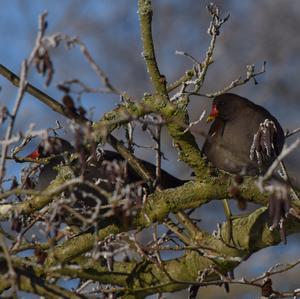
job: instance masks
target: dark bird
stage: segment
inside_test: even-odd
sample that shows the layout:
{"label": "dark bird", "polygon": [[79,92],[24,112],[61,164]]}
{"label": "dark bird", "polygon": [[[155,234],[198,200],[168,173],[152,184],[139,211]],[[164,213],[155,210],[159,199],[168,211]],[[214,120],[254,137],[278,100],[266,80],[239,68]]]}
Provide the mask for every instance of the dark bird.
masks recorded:
{"label": "dark bird", "polygon": [[[120,199],[129,198],[131,205],[135,206],[140,199],[140,202],[145,188],[148,193],[153,191],[153,186],[142,180],[130,165],[125,166],[125,161],[121,155],[115,152],[106,150],[100,150],[96,159],[93,154],[84,156],[84,162],[80,157],[71,163],[75,176],[83,176],[84,182],[97,183],[95,189],[89,184],[81,183],[70,188],[69,192],[64,193],[67,197],[73,199],[67,204],[79,214],[89,218],[95,210],[99,201],[102,206],[108,205],[109,201],[103,194],[110,194]],[[34,159],[52,157],[49,163],[42,166],[38,177],[37,184],[35,188],[42,191],[55,179],[58,173],[57,166],[65,161],[66,154],[70,154],[75,153],[75,148],[66,140],[56,137],[51,137],[41,142],[36,149],[28,157]],[[162,189],[176,187],[181,185],[185,182],[181,180],[161,169],[161,176],[158,184]],[[155,177],[156,166],[146,161],[140,160],[144,167]],[[78,224],[78,221],[72,217],[65,218],[66,212],[61,212],[63,221],[69,224]]]}
{"label": "dark bird", "polygon": [[[41,142],[35,150],[26,157],[33,159],[42,158],[48,158],[52,155],[54,156],[49,163],[43,166],[40,172],[37,186],[36,187],[38,190],[42,190],[48,186],[58,173],[56,167],[64,160],[63,153],[74,153],[75,151],[74,147],[67,141],[58,137],[49,137],[49,138]],[[100,178],[105,180],[105,176],[101,178],[101,173],[100,173],[106,162],[113,162],[124,163],[125,161],[123,157],[116,152],[105,150],[101,150],[100,157],[96,163],[93,159],[87,168],[97,168],[98,172],[94,169],[88,169],[89,173],[93,170],[96,172],[94,174],[96,179]],[[159,184],[163,189],[177,187],[183,184],[185,181],[179,179],[165,171],[161,169],[161,176]],[[142,180],[129,164],[126,175],[126,183],[133,183]],[[151,173],[153,178],[155,177],[156,166],[149,162],[143,160],[139,160],[144,167]]]}
{"label": "dark bird", "polygon": [[249,100],[238,95],[229,93],[225,93],[214,98],[211,112],[208,118],[208,121],[214,120],[211,126],[207,137],[202,148],[202,152],[213,166],[217,168],[233,174],[237,174],[253,176],[266,173],[265,172],[280,153],[284,144],[284,131],[275,117],[263,107],[255,104]]}

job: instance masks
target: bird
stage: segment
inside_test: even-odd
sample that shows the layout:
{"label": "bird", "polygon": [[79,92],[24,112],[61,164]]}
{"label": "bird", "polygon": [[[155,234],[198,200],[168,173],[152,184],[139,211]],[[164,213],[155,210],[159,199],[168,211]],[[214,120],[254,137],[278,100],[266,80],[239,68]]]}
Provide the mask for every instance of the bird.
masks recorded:
{"label": "bird", "polygon": [[[33,159],[42,158],[48,158],[52,156],[50,163],[45,164],[40,172],[36,188],[41,191],[46,188],[49,184],[56,176],[58,172],[56,168],[64,159],[63,153],[75,153],[75,148],[66,140],[59,137],[49,137],[38,144],[34,151],[27,155],[27,158]],[[95,166],[94,160],[89,167],[97,167],[99,171],[103,168],[104,164],[103,162],[113,162],[124,163],[125,161],[123,157],[119,153],[108,150],[101,150],[101,157]],[[181,180],[165,171],[161,169],[161,176],[159,184],[163,189],[177,187],[183,184],[186,181]],[[136,182],[142,180],[142,179],[129,164],[128,166],[127,181],[130,183]],[[139,159],[137,160],[151,173],[152,177],[155,177],[156,166],[149,162]],[[95,173],[96,177],[100,173]]]}
{"label": "bird", "polygon": [[266,109],[241,96],[231,93],[225,93],[214,97],[212,104],[211,112],[207,119],[208,122],[213,121],[203,145],[202,149],[202,153],[213,166],[228,173],[242,175],[255,176],[264,174],[282,150],[285,138],[283,130],[278,120]]}
{"label": "bird", "polygon": [[[86,161],[86,165],[82,165],[79,157],[71,164],[76,176],[82,175],[85,181],[92,183],[97,183],[97,189],[83,183],[79,184],[72,188],[71,192],[66,193],[67,197],[75,198],[71,204],[71,208],[85,217],[90,217],[95,210],[99,201],[103,207],[109,203],[108,199],[102,194],[118,194],[125,197],[129,196],[133,206],[139,197],[140,199],[145,191],[150,193],[155,190],[138,175],[130,165],[125,166],[125,161],[123,157],[116,152],[101,149],[98,153],[98,157],[96,160],[91,154],[84,157]],[[41,141],[35,149],[26,157],[31,159],[46,158],[51,158],[49,163],[42,166],[36,182],[35,190],[44,191],[56,177],[58,173],[58,165],[65,162],[65,154],[71,154],[76,152],[75,148],[65,139],[58,137],[49,137]],[[159,185],[162,189],[178,187],[186,182],[179,179],[165,171],[161,170]],[[70,225],[78,225],[78,219],[72,215],[67,217],[64,210],[62,214],[63,221]],[[156,166],[144,160],[139,160],[142,165],[155,177]],[[109,211],[102,209],[101,214]],[[104,191],[100,193],[99,189]]]}
{"label": "bird", "polygon": [[43,158],[48,158],[52,157],[49,163],[42,165],[35,187],[35,190],[42,191],[47,188],[50,184],[56,177],[58,173],[57,169],[55,167],[64,161],[63,153],[67,152],[71,154],[75,152],[74,148],[69,142],[64,139],[57,137],[49,137],[41,141],[38,145],[26,158],[29,158],[33,160]]}

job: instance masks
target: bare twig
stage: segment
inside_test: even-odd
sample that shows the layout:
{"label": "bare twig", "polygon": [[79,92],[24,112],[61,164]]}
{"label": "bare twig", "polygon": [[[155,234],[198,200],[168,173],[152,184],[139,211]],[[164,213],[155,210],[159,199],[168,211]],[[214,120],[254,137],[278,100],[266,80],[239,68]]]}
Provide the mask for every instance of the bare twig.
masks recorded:
{"label": "bare twig", "polygon": [[192,95],[204,97],[212,98],[227,92],[235,88],[236,87],[243,85],[249,82],[251,79],[254,80],[255,84],[257,84],[256,77],[266,72],[266,62],[264,62],[260,71],[256,72],[255,71],[255,66],[253,65],[248,65],[246,66],[247,70],[246,76],[244,79],[240,77],[234,80],[229,84],[222,89],[216,92],[203,94],[198,92],[192,91],[191,92],[187,91],[183,94],[189,95]]}
{"label": "bare twig", "polygon": [[[116,89],[110,82],[108,77],[102,69],[96,62],[92,56],[84,43],[77,37],[71,37],[65,34],[60,33],[56,33],[50,36],[44,37],[44,44],[48,46],[49,47],[56,47],[62,42],[66,42],[67,47],[71,47],[75,45],[78,45],[85,58],[93,70],[94,70],[104,87],[103,92],[114,93],[119,95],[122,93]],[[77,83],[80,82],[79,80]]]}
{"label": "bare twig", "polygon": [[77,91],[75,90],[69,90],[72,92],[79,95],[80,96],[84,93],[110,93],[111,91],[111,90],[105,87],[101,88],[94,88],[89,86],[80,80],[78,79],[74,79],[70,80],[64,81],[58,85],[63,86],[68,86],[68,88],[71,88],[72,85],[78,85],[80,88],[81,89]]}
{"label": "bare twig", "polygon": [[225,87],[221,90],[213,93],[208,93],[204,96],[211,97],[215,97],[219,95],[229,91],[235,88],[236,87],[243,85],[250,81],[251,79],[254,80],[255,84],[257,84],[256,77],[266,72],[266,67],[265,69],[266,63],[267,62],[264,62],[260,71],[259,72],[255,72],[255,66],[253,65],[248,65],[246,66],[247,70],[246,78],[244,79],[243,79],[240,77],[232,81],[229,85]]}
{"label": "bare twig", "polygon": [[291,144],[289,146],[285,144],[281,152],[278,157],[277,157],[264,175],[261,180],[261,182],[268,180],[272,175],[275,170],[279,165],[282,160],[293,151],[300,145],[300,139],[297,139]]}
{"label": "bare twig", "polygon": [[255,278],[249,281],[255,283],[256,282],[264,279],[273,275],[280,274],[288,271],[292,269],[300,264],[300,259],[296,261],[296,262],[288,264],[277,264],[274,266],[273,266],[264,273],[261,275]]}
{"label": "bare twig", "polygon": [[217,37],[220,33],[220,29],[223,24],[228,20],[230,15],[228,15],[223,19],[220,18],[218,7],[213,4],[212,3],[206,6],[208,10],[211,15],[212,20],[209,27],[208,32],[211,36],[211,41],[204,60],[202,64],[200,66],[200,72],[197,79],[193,82],[195,85],[193,92],[197,93],[201,88],[204,82],[209,65],[212,63],[212,58],[216,42]]}
{"label": "bare twig", "polygon": [[[13,110],[11,114],[10,122],[9,123],[6,132],[5,137],[5,141],[7,141],[11,138],[16,118],[22,100],[24,95],[27,82],[26,79],[28,66],[26,61],[23,61],[21,69],[20,82],[18,93]],[[8,150],[8,144],[4,143],[2,146],[0,161],[0,185],[5,175],[5,167],[6,157]]]}
{"label": "bare twig", "polygon": [[38,32],[35,43],[34,47],[28,59],[28,65],[30,65],[35,58],[38,52],[43,45],[42,42],[47,26],[46,22],[46,18],[48,14],[46,11],[39,16],[38,27]]}
{"label": "bare twig", "polygon": [[198,120],[191,122],[187,128],[185,129],[183,133],[185,133],[190,130],[191,130],[191,128],[201,122],[204,117],[206,113],[206,110],[204,110],[198,119]]}
{"label": "bare twig", "polygon": [[[12,134],[15,122],[20,105],[24,95],[27,88],[27,75],[29,66],[31,65],[41,46],[42,39],[45,32],[46,26],[45,19],[48,13],[43,13],[39,18],[39,29],[36,40],[34,48],[29,56],[28,60],[23,60],[21,68],[20,80],[18,83],[19,89],[18,93],[12,113],[10,115],[10,122],[7,128],[5,136],[6,141],[10,139]],[[0,185],[5,174],[5,165],[6,157],[8,149],[8,144],[3,144],[2,148],[0,160]],[[1,67],[2,71],[7,69]]]}
{"label": "bare twig", "polygon": [[8,266],[8,277],[11,281],[11,285],[15,288],[16,286],[16,282],[17,276],[12,264],[11,257],[8,250],[7,246],[5,242],[5,240],[2,234],[0,232],[0,246],[1,246]]}
{"label": "bare twig", "polygon": [[287,131],[285,134],[285,138],[288,138],[300,132],[300,127],[298,128],[297,128],[291,131]]}

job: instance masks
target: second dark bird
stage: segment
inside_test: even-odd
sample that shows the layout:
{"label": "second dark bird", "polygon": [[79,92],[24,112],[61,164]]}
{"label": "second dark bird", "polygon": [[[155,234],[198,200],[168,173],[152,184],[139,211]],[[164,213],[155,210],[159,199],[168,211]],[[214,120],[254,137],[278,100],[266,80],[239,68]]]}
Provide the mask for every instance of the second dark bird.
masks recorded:
{"label": "second dark bird", "polygon": [[[95,211],[97,204],[103,206],[107,205],[109,201],[105,194],[121,200],[125,198],[130,198],[128,204],[133,207],[137,205],[137,201],[141,201],[145,189],[147,189],[147,193],[152,192],[153,188],[150,184],[137,175],[133,168],[129,165],[125,166],[125,161],[121,155],[115,152],[105,150],[101,150],[97,158],[88,155],[84,155],[84,163],[78,158],[71,164],[75,176],[83,176],[84,182],[70,188],[69,192],[64,192],[67,199],[66,203],[79,214],[86,218],[91,217]],[[33,159],[40,158],[47,158],[53,156],[48,164],[42,166],[37,181],[36,189],[42,191],[47,188],[56,177],[58,173],[58,166],[65,161],[65,154],[75,153],[74,147],[66,140],[56,137],[51,137],[41,142],[36,149],[28,157]],[[185,182],[181,180],[161,169],[161,176],[158,185],[163,189],[176,187],[181,185]],[[62,210],[62,221],[71,224],[80,224],[80,219],[76,219],[76,215],[71,215]],[[155,177],[156,166],[146,161],[140,160],[140,163]],[[123,214],[135,210],[129,207],[122,211],[118,211],[117,214]],[[105,210],[101,209],[99,213],[100,218],[104,214]],[[96,189],[92,186],[97,182]]]}

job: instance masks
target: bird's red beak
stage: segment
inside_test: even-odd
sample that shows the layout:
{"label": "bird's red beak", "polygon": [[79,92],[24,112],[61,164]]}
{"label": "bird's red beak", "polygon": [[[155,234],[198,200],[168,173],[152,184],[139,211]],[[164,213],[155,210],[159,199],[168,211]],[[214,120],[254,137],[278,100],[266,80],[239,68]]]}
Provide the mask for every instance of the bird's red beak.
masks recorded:
{"label": "bird's red beak", "polygon": [[36,150],[35,150],[27,156],[25,157],[27,158],[36,159],[40,157],[40,154],[37,148]]}
{"label": "bird's red beak", "polygon": [[213,103],[211,112],[210,114],[207,118],[207,122],[211,122],[212,121],[218,116],[219,112],[215,104],[214,105]]}

